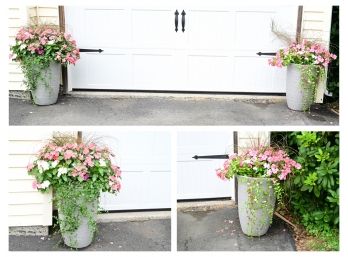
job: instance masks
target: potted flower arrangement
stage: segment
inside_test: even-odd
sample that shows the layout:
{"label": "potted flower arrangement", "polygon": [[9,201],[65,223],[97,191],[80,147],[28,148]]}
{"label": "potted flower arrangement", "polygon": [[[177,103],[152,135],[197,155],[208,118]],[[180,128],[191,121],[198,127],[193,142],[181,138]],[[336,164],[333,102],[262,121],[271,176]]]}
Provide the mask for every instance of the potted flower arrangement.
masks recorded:
{"label": "potted flower arrangement", "polygon": [[331,61],[337,59],[336,55],[332,54],[321,44],[305,40],[300,43],[292,42],[288,48],[279,50],[273,58],[269,59],[269,63],[271,66],[282,67],[287,66],[286,94],[287,104],[290,109],[300,111],[307,111],[314,102],[318,85],[325,75],[325,69]]}
{"label": "potted flower arrangement", "polygon": [[283,150],[270,147],[260,147],[256,148],[252,148],[241,154],[232,154],[225,162],[222,168],[217,169],[216,173],[218,177],[224,180],[232,179],[235,175],[238,182],[238,210],[240,223],[243,233],[249,236],[262,236],[267,232],[269,227],[272,222],[276,199],[281,200],[282,192],[280,181],[284,181],[290,176],[294,169],[301,169],[301,165],[288,157],[287,153]]}
{"label": "potted flower arrangement", "polygon": [[14,61],[19,62],[24,75],[27,88],[31,93],[32,98],[35,104],[40,105],[48,105],[56,103],[58,98],[61,75],[61,65],[75,64],[80,57],[79,50],[76,45],[76,41],[67,33],[60,32],[58,26],[46,25],[36,25],[34,26],[22,27],[18,32],[15,39],[15,44],[9,49],[11,50],[10,59]]}
{"label": "potted flower arrangement", "polygon": [[107,147],[101,147],[92,142],[87,144],[81,143],[72,143],[58,144],[53,141],[51,141],[40,149],[37,155],[37,159],[33,162],[28,164],[28,174],[35,177],[33,184],[33,188],[43,192],[48,192],[53,190],[53,199],[58,210],[58,222],[62,236],[66,245],[74,248],[82,248],[88,246],[93,240],[96,229],[96,217],[98,205],[98,199],[101,192],[109,192],[115,194],[120,191],[121,186],[120,182],[121,174],[120,168],[112,163],[112,159],[113,155]]}

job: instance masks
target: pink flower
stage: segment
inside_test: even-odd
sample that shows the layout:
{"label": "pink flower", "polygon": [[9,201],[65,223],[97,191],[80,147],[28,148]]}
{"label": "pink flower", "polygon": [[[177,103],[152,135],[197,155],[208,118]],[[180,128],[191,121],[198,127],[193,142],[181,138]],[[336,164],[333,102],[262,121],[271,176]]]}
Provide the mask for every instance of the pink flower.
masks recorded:
{"label": "pink flower", "polygon": [[39,185],[35,179],[32,183],[32,188],[36,190],[37,189],[40,187],[37,185]]}
{"label": "pink flower", "polygon": [[76,156],[74,152],[72,150],[68,150],[66,151],[65,151],[64,155],[64,159],[67,160],[72,158]]}
{"label": "pink flower", "polygon": [[34,168],[34,164],[33,163],[29,163],[27,166],[27,171],[29,172]]}
{"label": "pink flower", "polygon": [[89,167],[93,167],[94,166],[94,162],[92,161],[92,157],[91,156],[87,156],[85,160],[84,164]]}

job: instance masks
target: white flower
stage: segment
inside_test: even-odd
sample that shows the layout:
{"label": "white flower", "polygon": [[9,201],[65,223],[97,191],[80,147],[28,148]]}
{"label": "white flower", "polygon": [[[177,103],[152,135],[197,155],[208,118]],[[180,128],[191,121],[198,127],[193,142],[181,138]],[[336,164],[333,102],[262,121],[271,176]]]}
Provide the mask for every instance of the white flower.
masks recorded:
{"label": "white flower", "polygon": [[268,163],[264,163],[264,165],[263,165],[265,169],[269,169],[270,168],[270,164]]}
{"label": "white flower", "polygon": [[46,180],[46,182],[45,180],[42,184],[41,182],[40,188],[44,189],[49,187],[50,183],[50,182]]}
{"label": "white flower", "polygon": [[54,168],[58,165],[59,161],[57,160],[56,160],[51,163],[51,167]]}
{"label": "white flower", "polygon": [[46,43],[49,45],[51,45],[55,43],[55,41],[53,40],[51,40]]}
{"label": "white flower", "polygon": [[251,160],[249,159],[242,161],[247,164],[250,164],[251,162]]}
{"label": "white flower", "polygon": [[42,173],[50,168],[49,166],[50,166],[48,162],[40,160],[38,161],[37,162],[38,168],[40,173]]}
{"label": "white flower", "polygon": [[253,167],[253,170],[257,171],[259,169],[257,167]]}
{"label": "white flower", "polygon": [[66,174],[68,171],[68,169],[64,167],[62,167],[58,169],[58,173],[57,175],[59,178],[62,174]]}
{"label": "white flower", "polygon": [[102,167],[106,167],[106,163],[104,159],[100,159],[99,162],[100,166]]}
{"label": "white flower", "polygon": [[20,51],[21,50],[25,49],[27,46],[26,44],[21,44],[23,45],[20,45],[19,49],[20,47]]}

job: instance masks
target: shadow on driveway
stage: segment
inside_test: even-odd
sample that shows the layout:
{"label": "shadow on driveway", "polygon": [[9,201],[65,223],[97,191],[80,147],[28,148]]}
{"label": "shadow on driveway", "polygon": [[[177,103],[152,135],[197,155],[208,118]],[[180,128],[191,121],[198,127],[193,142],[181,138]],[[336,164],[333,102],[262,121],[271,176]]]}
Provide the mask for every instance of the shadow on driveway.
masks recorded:
{"label": "shadow on driveway", "polygon": [[[80,249],[84,251],[170,251],[171,239],[170,219],[160,219],[156,220],[141,221],[125,222],[101,223],[99,222],[97,236],[90,246]],[[72,249],[64,245],[64,244],[59,233],[54,235],[42,237],[43,236],[9,236],[9,251],[68,251]]]}
{"label": "shadow on driveway", "polygon": [[177,223],[178,229],[178,238],[177,245],[178,251],[295,251],[295,243],[290,232],[284,223],[277,219],[274,219],[273,223],[266,235],[259,237],[249,237],[243,234],[239,223],[237,207],[222,207],[224,208],[214,210],[184,211],[178,211],[178,219]]}
{"label": "shadow on driveway", "polygon": [[338,125],[339,120],[337,115],[321,105],[314,105],[310,112],[300,112],[289,110],[286,105],[285,101],[276,102],[268,101],[255,102],[224,98],[185,98],[163,97],[127,98],[93,98],[71,97],[64,96],[60,98],[57,104],[49,106],[35,106],[30,101],[10,98],[9,103],[9,125],[128,125],[240,125]]}

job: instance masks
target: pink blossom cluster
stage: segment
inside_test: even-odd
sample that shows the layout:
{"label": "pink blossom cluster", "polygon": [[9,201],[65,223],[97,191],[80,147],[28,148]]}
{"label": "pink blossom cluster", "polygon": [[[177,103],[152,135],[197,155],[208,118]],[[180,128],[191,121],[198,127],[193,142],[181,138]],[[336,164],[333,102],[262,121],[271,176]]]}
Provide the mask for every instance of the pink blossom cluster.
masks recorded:
{"label": "pink blossom cluster", "polygon": [[[121,168],[113,164],[110,158],[114,156],[107,147],[100,147],[93,143],[87,144],[68,143],[63,146],[58,146],[52,143],[49,143],[40,149],[37,155],[37,159],[33,162],[27,165],[27,170],[29,174],[35,176],[40,174],[40,177],[45,176],[50,183],[45,182],[47,186],[53,183],[55,183],[65,175],[73,180],[79,178],[79,181],[86,181],[93,178],[102,180],[109,185],[110,191],[113,192],[119,191],[121,188],[120,180],[121,176]],[[42,187],[42,181],[39,182],[35,180],[33,184],[33,188],[38,189],[44,189],[48,187]],[[100,174],[99,168],[105,170],[105,173]]]}
{"label": "pink blossom cluster", "polygon": [[313,42],[307,40],[304,40],[300,43],[292,42],[289,47],[284,49],[280,49],[276,54],[276,56],[268,60],[269,64],[272,66],[281,67],[286,66],[292,63],[294,64],[313,65],[319,65],[323,67],[327,67],[329,63],[337,58],[336,54],[331,53],[321,44]]}
{"label": "pink blossom cluster", "polygon": [[225,161],[223,167],[216,170],[216,174],[220,179],[225,180],[230,178],[234,175],[241,175],[246,174],[253,177],[269,177],[276,178],[280,180],[286,180],[295,168],[298,170],[302,168],[300,164],[290,158],[286,152],[280,149],[275,149],[271,147],[260,147],[258,148],[253,148],[248,150],[244,153],[239,155],[234,154],[230,155],[229,159]]}
{"label": "pink blossom cluster", "polygon": [[46,25],[42,25],[34,27],[22,27],[18,32],[16,36],[16,44],[11,47],[12,53],[10,56],[11,59],[15,61],[20,61],[27,56],[44,56],[54,61],[64,64],[75,64],[80,57],[79,49],[77,48],[76,41],[72,38],[70,34],[61,32],[58,29],[58,28]]}

